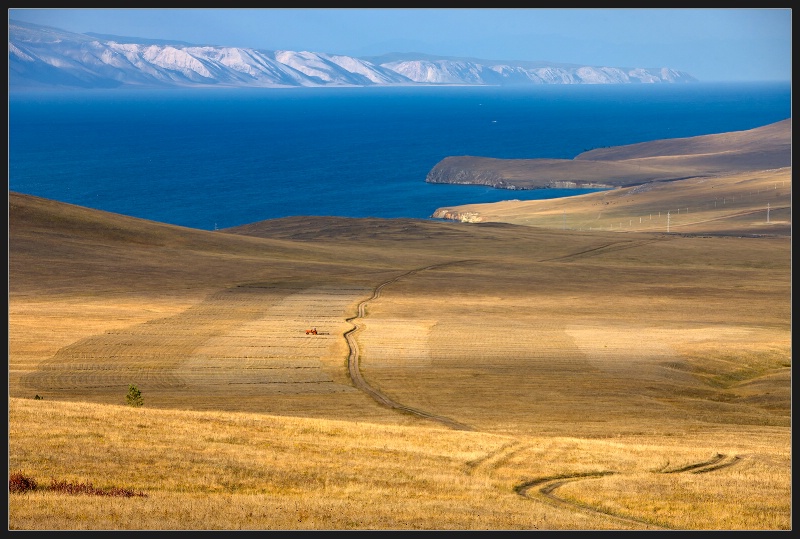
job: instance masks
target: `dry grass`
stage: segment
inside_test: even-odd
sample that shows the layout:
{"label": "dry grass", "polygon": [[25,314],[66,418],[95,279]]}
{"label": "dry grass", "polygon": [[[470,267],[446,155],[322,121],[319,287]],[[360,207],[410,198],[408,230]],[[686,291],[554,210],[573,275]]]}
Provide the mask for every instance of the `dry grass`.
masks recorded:
{"label": "dry grass", "polygon": [[[789,426],[790,393],[786,384],[790,372],[791,342],[786,322],[790,316],[788,283],[772,272],[727,267],[725,260],[728,240],[676,238],[653,244],[634,245],[623,250],[539,263],[521,254],[519,263],[501,268],[483,260],[455,270],[426,271],[392,285],[371,308],[362,337],[363,369],[369,381],[397,400],[425,409],[435,409],[456,420],[492,431],[596,435],[694,429],[707,420]],[[750,398],[748,383],[769,384],[774,407]],[[772,257],[786,247],[785,240],[763,240],[771,243]]]}
{"label": "dry grass", "polygon": [[552,200],[513,201],[458,206],[438,209],[433,215],[471,222],[502,222],[554,229],[566,229],[578,231],[639,232],[729,235],[791,235],[791,167],[779,169],[647,184]]}
{"label": "dry grass", "polygon": [[450,156],[437,163],[427,176],[426,181],[437,183],[457,183],[487,185],[500,188],[529,189],[552,187],[626,187],[672,181],[684,178],[707,178],[733,174],[745,174],[791,166],[791,139],[792,119],[788,119],[748,130],[680,138],[665,139],[605,148],[600,148],[584,152],[571,159],[499,159],[470,156]]}
{"label": "dry grass", "polygon": [[[147,497],[115,498],[36,491],[9,497],[9,529],[791,529],[791,237],[752,238],[546,229],[491,223],[475,225],[428,221],[317,218],[268,221],[225,232],[197,232],[10,194],[9,321],[9,474],[18,471],[44,485],[53,479],[146,493]],[[382,406],[354,387],[347,372],[347,320],[378,285],[396,278],[366,308],[358,337],[362,373],[368,383],[404,405],[471,426],[473,431],[460,431]],[[681,470],[719,456],[734,464],[697,474]],[[122,407],[130,383],[142,390],[144,408]]]}
{"label": "dry grass", "polygon": [[[790,439],[786,430],[742,429],[734,436],[726,429],[710,429],[702,434],[670,438],[643,436],[603,440],[526,435],[508,436],[421,426],[406,427],[347,421],[292,418],[246,413],[179,411],[11,398],[9,402],[9,464],[44,484],[50,478],[142,492],[147,497],[111,498],[38,491],[9,496],[10,529],[644,529],[648,528],[789,529]],[[579,481],[561,487],[558,494],[590,506],[643,520],[629,523],[597,512],[543,501],[534,493],[524,498],[513,491],[515,486],[530,479],[599,471],[613,472],[608,478]],[[720,451],[745,457],[738,465],[705,474],[667,474],[663,470],[706,460]],[[704,492],[703,503],[687,510]]]}

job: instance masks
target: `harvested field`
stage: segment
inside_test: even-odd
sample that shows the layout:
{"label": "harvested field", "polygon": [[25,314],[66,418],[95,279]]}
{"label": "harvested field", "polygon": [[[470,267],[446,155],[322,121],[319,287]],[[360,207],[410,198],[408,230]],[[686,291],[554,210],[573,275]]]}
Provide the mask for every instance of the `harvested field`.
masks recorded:
{"label": "harvested field", "polygon": [[[235,409],[235,401],[226,406],[232,392],[243,398],[272,393],[320,393],[353,391],[341,374],[340,364],[329,359],[342,354],[342,342],[338,336],[343,330],[346,310],[362,290],[312,289],[289,293],[260,286],[243,286],[219,292],[179,314],[105,332],[81,339],[60,349],[49,359],[39,364],[36,370],[22,377],[21,386],[42,394],[57,393],[63,397],[74,398],[87,396],[111,403],[118,402],[120,392],[134,381],[156,406],[163,398],[179,399],[182,393],[190,393],[185,400],[202,391],[204,407],[214,409]],[[313,324],[325,333],[311,337],[305,335],[304,329]]]}

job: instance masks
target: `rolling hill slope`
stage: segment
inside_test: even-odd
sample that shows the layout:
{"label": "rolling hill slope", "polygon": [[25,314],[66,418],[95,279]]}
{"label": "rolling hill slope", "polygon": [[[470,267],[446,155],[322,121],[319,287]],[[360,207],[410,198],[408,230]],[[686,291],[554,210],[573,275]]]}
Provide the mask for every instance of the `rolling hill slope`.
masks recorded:
{"label": "rolling hill slope", "polygon": [[[298,217],[270,220],[213,232],[156,223],[11,192],[9,196],[9,477],[17,471],[38,481],[37,492],[9,495],[9,529],[791,529],[791,167],[648,184],[526,206],[510,202],[477,208],[475,223],[428,220]],[[55,488],[89,483],[103,491],[122,486],[144,496],[70,495]],[[661,220],[634,227],[633,218],[672,210],[669,232]],[[123,406],[131,383],[142,391],[144,408]]]}
{"label": "rolling hill slope", "polygon": [[469,156],[450,156],[437,163],[427,175],[426,181],[432,183],[478,184],[508,189],[530,189],[550,187],[629,187],[657,181],[672,181],[681,179],[732,174],[787,167],[791,167],[791,118],[773,124],[749,130],[684,138],[659,140],[617,147],[597,149],[582,153],[572,159],[498,159]]}

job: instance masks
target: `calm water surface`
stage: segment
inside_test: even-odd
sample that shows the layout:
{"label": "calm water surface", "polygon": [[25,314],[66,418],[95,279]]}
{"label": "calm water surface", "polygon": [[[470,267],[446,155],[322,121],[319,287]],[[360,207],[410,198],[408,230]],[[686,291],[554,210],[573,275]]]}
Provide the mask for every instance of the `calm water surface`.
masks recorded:
{"label": "calm water surface", "polygon": [[292,215],[318,215],[428,218],[437,207],[512,199],[550,198],[584,192],[577,190],[504,191],[483,187],[426,184],[425,176],[444,156],[467,155],[501,158],[570,158],[589,149],[662,139],[749,129],[791,117],[791,84],[698,84],[488,87],[227,89],[42,92],[18,93],[9,96],[9,190],[177,225],[210,230]]}

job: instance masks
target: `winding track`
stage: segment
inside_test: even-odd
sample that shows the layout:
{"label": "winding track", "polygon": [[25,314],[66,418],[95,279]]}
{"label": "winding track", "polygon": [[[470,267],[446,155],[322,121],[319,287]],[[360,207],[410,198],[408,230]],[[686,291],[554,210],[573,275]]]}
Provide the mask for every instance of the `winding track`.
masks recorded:
{"label": "winding track", "polygon": [[[671,529],[663,525],[659,526],[649,521],[602,511],[594,507],[556,496],[553,491],[568,482],[616,474],[618,472],[608,471],[602,471],[545,477],[523,482],[513,489],[521,496],[533,499],[535,497],[557,506],[565,506],[603,515],[618,521],[645,526],[649,529]],[[695,474],[711,472],[737,464],[743,457],[738,455],[732,456],[727,456],[723,454],[717,454],[708,460],[672,469],[665,467],[654,472],[667,474],[678,473],[691,473]],[[537,486],[535,493],[529,492]]]}
{"label": "winding track", "polygon": [[674,469],[669,469],[666,467],[658,471],[661,473],[669,474],[676,473],[682,473],[687,472],[697,474],[710,472],[731,466],[739,462],[744,457],[737,455],[730,457],[720,453],[706,461],[691,464]]}
{"label": "winding track", "polygon": [[[390,408],[440,423],[455,430],[473,431],[473,428],[446,417],[433,414],[398,403],[374,388],[364,378],[359,369],[359,349],[355,336],[364,327],[355,321],[366,316],[366,307],[368,303],[379,298],[384,288],[400,279],[422,271],[459,263],[472,262],[468,260],[464,260],[431,265],[405,272],[376,286],[371,297],[360,302],[357,308],[357,314],[345,320],[354,326],[343,334],[350,350],[348,358],[348,372],[355,386],[381,404]],[[613,471],[601,471],[545,477],[523,482],[514,487],[514,491],[522,497],[542,500],[555,506],[566,507],[605,516],[619,522],[641,526],[650,530],[656,529],[669,530],[669,527],[657,525],[650,521],[615,514],[557,496],[553,492],[568,482],[617,474]],[[739,456],[727,457],[721,453],[708,460],[674,469],[663,468],[655,473],[706,473],[737,464],[743,458]],[[475,469],[496,459],[503,460],[522,449],[517,442],[509,442],[494,453],[476,461],[467,463],[467,473],[472,474]],[[598,248],[558,258],[564,259],[617,245],[616,241]],[[621,248],[641,245],[641,241]],[[535,494],[531,491],[536,487]],[[650,243],[655,240],[643,242]]]}
{"label": "winding track", "polygon": [[431,265],[408,271],[382,283],[375,288],[371,297],[359,303],[356,315],[345,320],[353,324],[353,328],[343,334],[349,346],[348,369],[350,377],[356,387],[370,396],[379,403],[391,408],[437,422],[456,430],[473,431],[473,428],[446,417],[436,415],[398,403],[374,388],[366,381],[360,371],[359,364],[359,350],[355,335],[364,327],[354,321],[366,316],[365,310],[368,303],[380,297],[383,288],[395,282],[401,278],[409,276],[422,271],[459,263],[467,262],[469,261],[456,261]]}
{"label": "winding track", "polygon": [[583,256],[589,256],[638,247],[660,241],[665,241],[665,238],[655,238],[657,239],[639,240],[626,240],[614,241],[573,253],[551,258],[540,260],[540,262],[545,262],[558,261],[576,258]]}
{"label": "winding track", "polygon": [[[603,515],[616,521],[643,526],[647,529],[668,529],[663,527],[656,526],[647,521],[630,517],[626,517],[602,511],[594,507],[582,504],[556,496],[553,492],[558,488],[568,482],[590,478],[600,477],[615,474],[615,472],[607,471],[591,472],[540,478],[522,483],[513,489],[521,496],[533,499],[540,499],[552,505],[577,509],[590,513]],[[537,486],[535,496],[528,492]]]}

